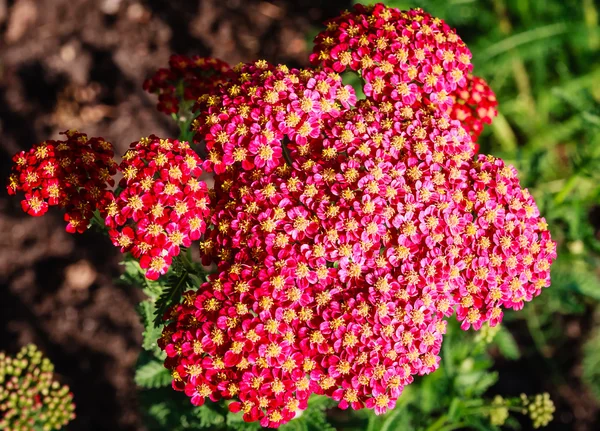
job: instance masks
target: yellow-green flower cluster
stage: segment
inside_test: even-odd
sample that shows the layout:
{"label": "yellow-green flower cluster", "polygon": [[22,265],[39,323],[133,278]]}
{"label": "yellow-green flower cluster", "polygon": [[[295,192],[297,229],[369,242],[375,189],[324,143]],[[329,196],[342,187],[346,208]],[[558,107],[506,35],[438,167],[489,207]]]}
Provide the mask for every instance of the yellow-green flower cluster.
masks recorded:
{"label": "yellow-green flower cluster", "polygon": [[530,417],[533,423],[533,427],[537,429],[538,428],[547,426],[552,421],[555,410],[555,406],[548,393],[543,393],[528,397],[522,393],[521,397],[525,411]]}
{"label": "yellow-green flower cluster", "polygon": [[48,431],[60,429],[75,417],[73,399],[68,386],[63,386],[53,379],[54,365],[33,345],[26,345],[13,359],[0,351],[0,429],[8,431],[29,431],[33,429]]}
{"label": "yellow-green flower cluster", "polygon": [[505,401],[501,395],[497,395],[492,402],[491,407],[489,414],[490,418],[490,424],[497,426],[503,426],[505,422],[509,416],[509,410],[507,405]]}
{"label": "yellow-green flower cluster", "polygon": [[490,419],[490,423],[495,426],[503,426],[508,418],[510,411],[516,411],[529,416],[535,429],[547,426],[553,419],[553,414],[555,411],[555,406],[548,393],[529,396],[525,394],[521,394],[519,398],[514,398],[506,399],[501,396],[497,395],[489,405],[487,411]]}

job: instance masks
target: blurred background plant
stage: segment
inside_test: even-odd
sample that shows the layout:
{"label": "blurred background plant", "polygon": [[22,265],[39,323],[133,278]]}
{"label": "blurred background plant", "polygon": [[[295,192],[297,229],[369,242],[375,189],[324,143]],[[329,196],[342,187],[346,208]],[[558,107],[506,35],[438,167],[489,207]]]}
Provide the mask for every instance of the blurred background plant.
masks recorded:
{"label": "blurred background plant", "polygon": [[61,429],[75,417],[73,399],[69,387],[60,385],[53,377],[54,366],[34,345],[30,344],[22,348],[14,358],[0,351],[0,430],[13,431],[48,431]]}

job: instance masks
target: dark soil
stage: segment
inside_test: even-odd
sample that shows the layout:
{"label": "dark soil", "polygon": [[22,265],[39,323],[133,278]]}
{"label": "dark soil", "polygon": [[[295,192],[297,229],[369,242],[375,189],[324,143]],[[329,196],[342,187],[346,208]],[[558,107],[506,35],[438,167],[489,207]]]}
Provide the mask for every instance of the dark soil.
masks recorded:
{"label": "dark soil", "polygon": [[[297,66],[307,63],[306,35],[328,17],[349,6],[350,0],[284,0],[272,2],[253,0],[0,0],[0,177],[7,178],[13,154],[45,139],[57,138],[60,131],[73,128],[110,140],[120,155],[134,139],[153,133],[163,137],[177,135],[168,118],[155,110],[156,99],[142,91],[141,82],[156,69],[166,64],[171,53],[211,55],[233,63],[261,58]],[[142,430],[132,372],[141,344],[141,328],[134,307],[142,298],[140,291],[114,283],[120,272],[118,251],[100,234],[71,235],[64,232],[64,223],[57,212],[37,219],[22,214],[18,200],[0,192],[0,349],[14,353],[26,342],[35,342],[55,364],[60,380],[72,387],[77,405],[77,419],[69,426],[69,430]],[[565,379],[551,390],[559,408],[553,430],[595,431],[597,407],[577,384],[579,341],[561,353]],[[548,390],[549,358],[540,358],[540,363],[498,363],[502,374],[500,392],[511,395],[526,391]],[[519,340],[524,346],[532,342],[526,334]]]}

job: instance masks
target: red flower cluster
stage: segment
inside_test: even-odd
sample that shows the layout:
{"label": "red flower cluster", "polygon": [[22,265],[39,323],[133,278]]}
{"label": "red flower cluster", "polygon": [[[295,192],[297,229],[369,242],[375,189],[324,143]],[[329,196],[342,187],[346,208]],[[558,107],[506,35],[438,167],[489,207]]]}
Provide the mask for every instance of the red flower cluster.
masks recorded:
{"label": "red flower cluster", "polygon": [[412,105],[417,99],[424,104],[431,103],[443,110],[448,109],[452,118],[457,119],[476,141],[483,128],[483,123],[490,124],[493,117],[497,115],[497,102],[494,94],[483,79],[472,75],[471,54],[465,44],[446,23],[418,9],[405,12],[379,4],[372,7],[357,5],[353,11],[328,21],[327,30],[317,35],[311,60],[313,64],[332,67],[339,72],[350,70],[359,73],[365,83],[364,90],[367,97],[377,101],[401,101],[403,105]]}
{"label": "red flower cluster", "polygon": [[66,230],[71,233],[85,231],[93,214],[107,187],[115,184],[112,177],[116,172],[117,165],[113,158],[114,154],[112,145],[101,138],[89,138],[84,134],[73,131],[63,133],[67,139],[62,141],[48,141],[35,145],[28,151],[22,151],[13,157],[13,172],[9,178],[8,193],[12,195],[19,191],[26,193],[21,206],[25,212],[34,216],[40,216],[46,213],[49,206],[59,206],[65,210]]}
{"label": "red flower cluster", "polygon": [[143,87],[148,92],[158,94],[159,100],[157,107],[158,110],[168,115],[178,112],[180,100],[189,101],[191,105],[202,95],[210,91],[221,83],[225,82],[227,73],[230,69],[228,64],[220,60],[208,57],[195,56],[190,58],[182,55],[172,55],[169,61],[169,68],[161,68],[150,78],[144,82]]}
{"label": "red flower cluster", "polygon": [[471,75],[467,75],[467,87],[458,89],[450,95],[455,100],[450,110],[450,115],[452,119],[456,119],[460,121],[464,129],[470,133],[475,142],[483,130],[483,123],[491,124],[493,118],[497,116],[497,108],[498,104],[495,95],[489,86],[482,78]]}
{"label": "red flower cluster", "polygon": [[[209,399],[236,398],[230,409],[243,412],[245,420],[259,420],[263,426],[278,426],[294,417],[312,393],[325,394],[340,401],[340,408],[373,408],[379,414],[393,407],[404,386],[417,374],[425,374],[437,369],[445,319],[456,311],[464,329],[500,321],[503,307],[519,308],[549,284],[549,266],[555,255],[554,245],[530,195],[519,187],[514,170],[494,158],[482,156],[473,162],[475,127],[450,118],[454,101],[465,104],[482,97],[481,81],[469,86],[470,54],[460,39],[444,23],[420,11],[401,12],[378,5],[371,9],[360,6],[329,23],[327,31],[317,36],[313,62],[324,68],[319,72],[289,70],[262,62],[236,68],[237,77],[199,100],[196,139],[210,151],[204,166],[215,171],[215,197],[210,230],[200,245],[206,263],[218,263],[218,272],[196,292],[186,292],[183,302],[166,317],[171,320],[159,343],[169,356],[164,365],[173,370],[175,389],[185,391],[196,406]],[[357,103],[352,89],[340,85],[338,73],[349,68],[361,73],[367,100]]]}
{"label": "red flower cluster", "polygon": [[[476,156],[476,140],[482,128],[496,113],[496,99],[484,80],[471,76],[470,52],[454,31],[443,22],[419,10],[404,12],[378,4],[372,7],[358,6],[327,23],[327,30],[317,35],[311,60],[318,70],[295,70],[261,61],[236,67],[231,71],[221,62],[173,56],[170,70],[161,70],[144,87],[160,93],[164,112],[177,112],[176,100],[193,101],[195,142],[208,154],[202,161],[187,143],[150,137],[133,144],[121,165],[120,194],[106,193],[101,210],[115,245],[139,258],[150,279],[165,273],[180,249],[198,238],[205,265],[216,264],[217,270],[198,290],[184,293],[182,302],[167,313],[168,323],[158,344],[168,355],[164,365],[173,371],[173,388],[185,392],[197,406],[209,399],[234,399],[229,409],[243,412],[244,419],[275,427],[292,419],[314,392],[338,400],[341,408],[372,408],[379,414],[393,407],[405,384],[436,369],[447,318],[455,313],[465,329],[500,322],[503,307],[519,309],[550,283],[549,268],[557,252],[531,195],[520,187],[515,169],[490,156]],[[364,81],[365,100],[357,101],[353,88],[343,85],[339,72],[356,71]],[[201,168],[214,174],[214,191],[200,180]],[[205,78],[204,70],[223,72]]]}
{"label": "red flower cluster", "polygon": [[198,240],[206,229],[205,219],[209,213],[209,198],[206,183],[199,180],[201,173],[201,160],[186,142],[159,138],[153,135],[131,144],[131,148],[124,156],[120,167],[123,177],[119,184],[121,191],[116,197],[110,194],[101,209],[113,243],[124,252],[130,251],[140,261],[141,267],[147,269],[146,276],[151,279],[156,279],[162,274],[166,273],[173,257],[179,255],[181,246],[188,247],[193,240]]}

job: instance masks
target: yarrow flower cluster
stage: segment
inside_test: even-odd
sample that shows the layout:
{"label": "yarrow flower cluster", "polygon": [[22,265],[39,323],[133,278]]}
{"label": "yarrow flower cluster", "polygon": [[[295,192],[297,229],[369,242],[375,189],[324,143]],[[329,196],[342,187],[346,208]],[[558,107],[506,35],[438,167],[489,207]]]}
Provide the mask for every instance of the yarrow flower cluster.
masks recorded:
{"label": "yarrow flower cluster", "polygon": [[365,82],[364,91],[367,97],[377,102],[388,101],[409,105],[417,101],[433,104],[443,110],[452,105],[451,93],[465,87],[468,73],[472,70],[470,51],[454,31],[439,18],[435,18],[420,9],[402,11],[379,4],[372,7],[357,4],[353,9],[326,23],[327,29],[316,36],[314,49],[310,59],[314,65],[334,68],[335,72],[357,71]]}
{"label": "yarrow flower cluster", "polygon": [[89,221],[108,187],[114,185],[113,177],[116,172],[117,165],[113,158],[114,154],[112,145],[101,138],[88,138],[86,134],[75,131],[63,132],[67,139],[60,141],[48,141],[35,145],[29,151],[22,151],[13,157],[14,163],[7,187],[9,194],[24,193],[26,198],[21,202],[24,212],[34,216],[40,216],[46,213],[49,206],[58,206],[65,210],[66,230],[71,233],[86,231]]}
{"label": "yarrow flower cluster", "polygon": [[227,85],[220,87],[218,91],[201,96],[195,109],[201,113],[194,123],[197,140],[205,143],[208,154],[204,167],[222,175],[228,167],[231,173],[234,167],[243,171],[257,169],[268,173],[286,164],[284,151],[292,151],[291,156],[298,156],[310,159],[310,142],[320,138],[326,120],[340,116],[340,109],[347,109],[357,101],[352,87],[343,85],[340,76],[334,73],[319,72],[308,70],[289,70],[284,64],[274,67],[262,59],[253,64],[241,65],[235,69],[236,75],[232,76]]}
{"label": "yarrow flower cluster", "polygon": [[75,418],[73,397],[67,386],[62,386],[53,379],[53,365],[47,358],[43,358],[41,352],[33,345],[29,345],[22,348],[14,359],[0,352],[0,429],[11,431],[22,431],[36,429],[47,431],[60,429]]}
{"label": "yarrow flower cluster", "polygon": [[464,129],[471,134],[475,142],[483,130],[483,125],[492,123],[493,118],[497,116],[497,101],[495,95],[489,86],[482,78],[471,75],[467,75],[467,86],[463,89],[459,89],[450,95],[455,100],[450,110],[450,117],[459,121]]}
{"label": "yarrow flower cluster", "polygon": [[199,97],[208,92],[226,80],[226,74],[230,69],[228,64],[218,59],[196,56],[190,58],[182,55],[172,55],[169,61],[169,68],[161,68],[150,78],[145,81],[143,85],[144,90],[158,95],[158,110],[168,115],[178,113],[180,108],[180,100],[192,105]]}
{"label": "yarrow flower cluster", "polygon": [[[198,59],[172,58],[171,68],[186,71],[158,82],[179,81],[192,93],[174,92],[175,87],[147,84],[148,89],[162,88],[187,104],[194,96],[193,149],[187,143],[151,137],[133,144],[119,168],[124,177],[115,193],[105,193],[100,209],[115,245],[137,257],[151,279],[165,273],[182,248],[199,239],[203,264],[217,268],[198,289],[185,292],[182,301],[166,313],[167,324],[158,344],[168,355],[164,365],[172,371],[174,389],[185,392],[196,406],[209,400],[232,399],[229,409],[242,412],[244,419],[274,428],[294,418],[314,392],[338,400],[340,408],[372,408],[379,414],[393,408],[405,385],[437,368],[447,318],[456,313],[463,329],[501,322],[503,308],[519,309],[550,283],[550,266],[557,254],[546,225],[528,191],[520,187],[515,169],[495,157],[476,154],[480,130],[496,113],[495,96],[483,80],[472,75],[471,54],[460,38],[442,21],[418,9],[404,12],[378,4],[372,7],[358,6],[327,23],[327,29],[316,37],[311,61],[315,68],[298,70],[261,61],[239,65],[204,86]],[[341,72],[358,73],[366,99],[357,101],[353,88],[342,83]],[[199,175],[208,171],[215,181],[210,191]]]}
{"label": "yarrow flower cluster", "polygon": [[200,157],[190,148],[189,143],[166,139],[161,139],[153,135],[131,144],[131,149],[125,153],[119,168],[123,176],[119,184],[121,191],[117,196],[110,194],[101,209],[113,243],[124,252],[130,252],[138,259],[148,278],[155,279],[166,273],[174,257],[179,255],[181,247],[190,247],[192,240],[198,240],[205,231],[210,201],[206,184],[199,179],[202,173]]}

